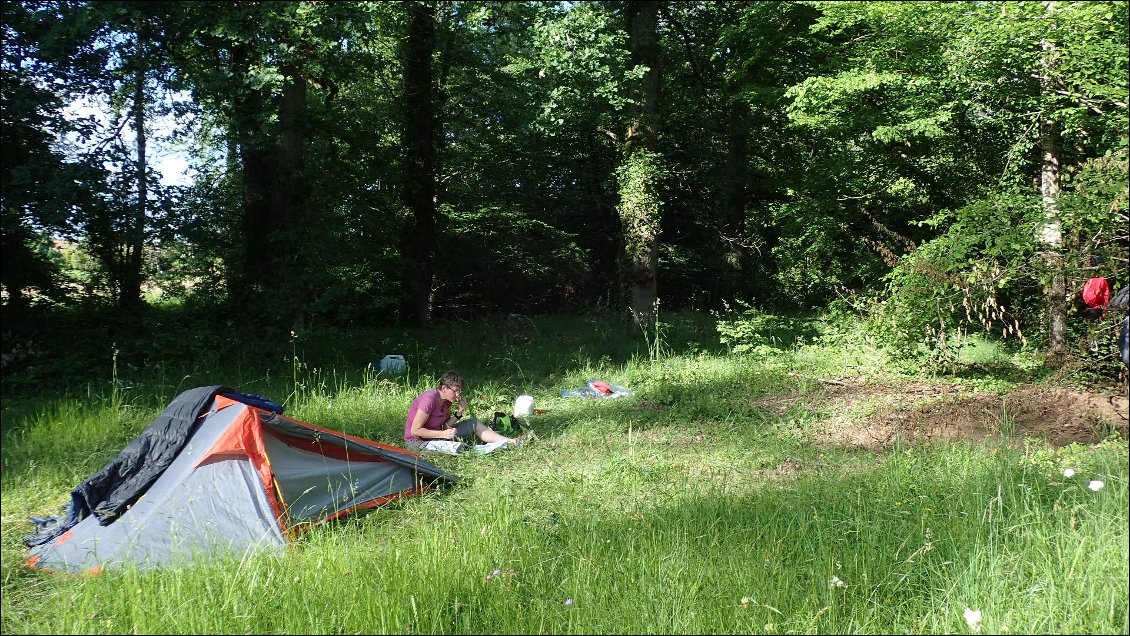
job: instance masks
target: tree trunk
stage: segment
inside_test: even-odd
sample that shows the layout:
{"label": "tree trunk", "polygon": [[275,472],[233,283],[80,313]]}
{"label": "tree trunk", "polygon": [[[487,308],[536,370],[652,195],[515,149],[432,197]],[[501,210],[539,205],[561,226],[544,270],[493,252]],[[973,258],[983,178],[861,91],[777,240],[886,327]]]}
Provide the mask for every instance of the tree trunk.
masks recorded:
{"label": "tree trunk", "polygon": [[138,28],[136,35],[133,118],[136,141],[136,160],[135,165],[137,198],[127,226],[119,290],[119,306],[126,308],[136,307],[141,301],[142,259],[147,214],[146,210],[148,195],[146,175],[147,161],[146,157],[145,108],[146,104],[145,85],[147,66],[145,58],[145,43],[141,28]]}
{"label": "tree trunk", "polygon": [[277,276],[273,290],[294,301],[291,305],[299,312],[308,300],[312,300],[306,274],[307,263],[304,254],[308,241],[304,240],[309,231],[307,223],[308,192],[305,175],[305,115],[307,95],[306,79],[296,67],[288,64],[281,69],[285,78],[278,113],[278,151],[275,156],[271,193],[272,231],[276,232],[280,240],[274,241]]}
{"label": "tree trunk", "polygon": [[[259,123],[259,114],[264,106],[262,90],[246,89],[234,96],[234,124],[241,168],[242,211],[240,221],[243,250],[239,278],[235,286],[237,297],[254,298],[261,296],[270,286],[269,279],[274,267],[274,251],[268,242],[271,238],[271,165],[264,134]],[[233,48],[233,72],[236,77],[247,76],[250,68],[250,54],[246,45]]]}
{"label": "tree trunk", "polygon": [[652,321],[658,300],[656,271],[661,202],[659,196],[659,187],[663,169],[661,157],[654,150],[658,125],[659,51],[657,32],[660,2],[634,0],[627,3],[630,69],[645,65],[649,69],[641,79],[632,81],[627,88],[631,100],[627,133],[625,137],[625,157],[619,171],[620,202],[619,207],[625,253],[622,268],[622,278],[627,289],[627,301],[632,318],[638,326],[646,326]]}
{"label": "tree trunk", "polygon": [[409,25],[405,48],[404,82],[405,96],[404,138],[406,153],[404,168],[404,200],[410,219],[399,245],[404,267],[401,317],[409,324],[428,324],[432,315],[432,287],[434,272],[434,244],[437,230],[435,197],[436,161],[436,129],[433,99],[432,57],[435,49],[435,5],[430,2],[412,2],[409,7]]}
{"label": "tree trunk", "polygon": [[[1040,188],[1044,213],[1043,222],[1038,230],[1038,239],[1044,246],[1043,256],[1051,279],[1045,290],[1049,321],[1049,345],[1047,363],[1053,367],[1061,366],[1066,358],[1067,299],[1062,248],[1062,233],[1061,220],[1058,208],[1060,169],[1059,161],[1060,147],[1057,123],[1046,111],[1041,116],[1039,128],[1039,143],[1041,154]],[[1045,39],[1040,43],[1043,50],[1044,71],[1041,81],[1047,110],[1051,108],[1050,99],[1053,94],[1051,61],[1054,54],[1055,44]]]}
{"label": "tree trunk", "polygon": [[735,99],[730,107],[726,167],[726,186],[724,239],[721,245],[721,257],[722,275],[718,281],[720,293],[714,296],[729,301],[741,295],[744,285],[744,255],[742,246],[746,217],[746,207],[750,199],[749,176],[749,121],[746,105]]}

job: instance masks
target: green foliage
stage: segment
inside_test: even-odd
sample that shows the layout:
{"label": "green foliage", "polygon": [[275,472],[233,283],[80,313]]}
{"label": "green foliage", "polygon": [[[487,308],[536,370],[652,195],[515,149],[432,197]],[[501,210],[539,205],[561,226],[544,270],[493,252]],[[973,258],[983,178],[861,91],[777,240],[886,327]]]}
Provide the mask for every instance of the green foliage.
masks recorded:
{"label": "green foliage", "polygon": [[[1038,345],[1046,309],[1035,290],[1055,273],[1018,263],[1029,240],[973,208],[1034,195],[1040,117],[1057,122],[1061,135],[1066,277],[1071,291],[1082,281],[1085,253],[1107,255],[1115,287],[1125,283],[1124,217],[1127,78],[1126,3],[903,2],[666,3],[659,18],[661,116],[647,154],[623,161],[626,88],[644,69],[629,70],[623,7],[617,3],[506,3],[437,4],[433,79],[437,159],[435,202],[450,217],[440,239],[458,246],[433,290],[437,315],[590,310],[618,304],[609,273],[623,252],[658,260],[658,292],[670,310],[717,307],[753,297],[766,306],[810,308],[890,290],[929,300],[899,309],[887,328],[904,352],[970,322],[999,335],[1007,322]],[[47,300],[42,290],[57,290],[59,302],[104,302],[118,292],[136,185],[129,174],[131,100],[148,100],[147,122],[169,114],[178,122],[166,140],[151,126],[151,142],[189,150],[197,178],[189,190],[150,187],[144,270],[148,298],[205,308],[226,304],[234,318],[285,336],[291,326],[393,324],[402,290],[404,211],[402,39],[408,22],[405,3],[11,3],[4,15],[4,305]],[[60,237],[81,244],[93,260],[74,281],[75,268],[54,269],[43,241]],[[69,114],[78,96],[113,110],[106,123]],[[1011,317],[980,320],[990,297],[1006,304]],[[303,90],[302,104],[286,117],[281,106],[286,88]],[[972,260],[965,275],[945,262],[950,248]],[[954,292],[963,276],[976,279],[968,307]],[[147,81],[139,94],[130,81],[144,65]],[[1010,281],[990,294],[997,266]]]}
{"label": "green foliage", "polygon": [[732,316],[725,315],[717,321],[716,326],[722,343],[731,353],[752,355],[756,357],[770,357],[798,348],[817,339],[821,331],[812,318],[788,316],[766,312],[750,305],[738,302],[741,312],[734,312]]}
{"label": "green foliage", "polygon": [[[812,77],[787,89],[785,96],[790,102],[789,111],[790,117],[795,124],[812,128],[825,132],[854,122],[858,103],[872,93],[885,91],[902,92],[912,88],[904,85],[902,76],[896,73],[861,70],[849,70],[832,77]],[[878,140],[880,135],[875,133]]]}
{"label": "green foliage", "polygon": [[1128,200],[1130,188],[1128,153],[1124,136],[1122,146],[1103,156],[1089,159],[1078,166],[1070,169],[1066,178],[1066,187],[1059,201],[1068,260],[1072,263],[1089,264],[1089,255],[1096,254],[1103,256],[1107,264],[1099,271],[1069,272],[1073,282],[1079,282],[1093,274],[1101,274],[1109,277],[1113,291],[1130,282],[1126,272],[1127,258],[1130,253],[1128,221]]}
{"label": "green foliage", "polygon": [[646,251],[652,249],[659,233],[663,200],[661,194],[666,172],[661,154],[645,149],[634,149],[617,170],[620,201],[618,210],[623,227],[623,234],[628,256],[637,260],[646,258]]}
{"label": "green foliage", "polygon": [[1034,316],[1023,308],[1038,305],[1039,291],[1032,284],[1040,279],[1040,272],[1033,269],[1037,247],[1034,229],[1042,214],[1039,201],[1023,195],[1013,195],[979,201],[954,211],[946,211],[929,220],[930,224],[943,226],[947,230],[938,238],[925,243],[901,261],[887,277],[887,288],[882,301],[871,307],[870,325],[876,334],[902,354],[910,356],[924,354],[943,364],[954,363],[961,340],[956,334],[970,332],[988,334],[1003,339],[1014,338],[1024,341],[1029,330],[1039,330]]}
{"label": "green foliage", "polygon": [[771,249],[778,266],[775,275],[779,297],[787,303],[802,307],[823,306],[842,290],[864,287],[882,271],[882,262],[867,246],[851,235],[848,222],[832,214],[817,214],[817,202],[805,201],[785,204],[773,210],[776,224],[780,232],[779,242]]}
{"label": "green foliage", "polygon": [[[588,120],[595,116],[603,119],[609,115],[608,106],[614,112],[624,108],[626,99],[622,86],[625,76],[627,48],[626,33],[612,14],[604,10],[599,3],[578,3],[566,9],[549,13],[535,23],[533,31],[534,51],[523,67],[510,66],[511,72],[519,68],[537,74],[549,87],[534,124],[551,135],[567,122],[577,119]],[[602,121],[603,126],[608,126],[609,121]]]}
{"label": "green foliage", "polygon": [[0,224],[1,282],[4,288],[4,305],[20,310],[45,300],[62,301],[68,289],[50,240],[61,237],[73,237],[83,215],[103,208],[99,197],[106,196],[105,170],[100,157],[75,146],[74,141],[95,134],[96,129],[90,119],[64,116],[63,109],[91,88],[98,75],[97,58],[81,44],[91,35],[86,25],[65,7],[58,11],[37,3],[11,3],[2,11],[3,45],[0,121],[3,129],[4,160],[0,166],[0,201],[3,207]]}
{"label": "green foliage", "polygon": [[[1063,135],[1061,163],[1068,180],[1097,155],[1125,148],[1125,102],[1124,55],[1112,54],[1126,29],[1125,8],[1111,3],[958,5],[937,3],[823,3],[812,32],[847,43],[841,61],[791,87],[788,114],[795,125],[812,132],[830,152],[824,162],[837,176],[796,188],[813,209],[828,209],[827,191],[838,188],[837,206],[858,207],[880,234],[864,233],[854,224],[851,234],[881,254],[890,269],[882,292],[869,301],[852,301],[870,320],[872,332],[902,356],[944,366],[955,364],[971,335],[982,334],[992,339],[1042,342],[1047,330],[1042,288],[1054,277],[1067,274],[1069,294],[1083,282],[1073,271],[1089,250],[1124,258],[1125,243],[1114,237],[1126,223],[1120,200],[1126,187],[1114,160],[1101,178],[1088,167],[1090,200],[1072,204],[1073,194],[1062,196],[1059,207],[1064,222],[1067,271],[1049,271],[1036,255],[1034,232],[1043,206],[1031,184],[1037,170],[1037,116],[1055,118]],[[781,253],[800,254],[799,242],[781,244]],[[861,293],[868,285],[848,284],[845,288]],[[1109,57],[1108,70],[1094,62]],[[821,250],[824,254],[843,253],[842,248]],[[862,259],[832,258],[834,264]],[[1087,91],[1065,89],[1086,84]],[[1043,88],[1034,78],[1046,77]]]}
{"label": "green foliage", "polygon": [[[1032,195],[1018,194],[977,201],[960,209],[942,212],[925,223],[946,229],[943,235],[922,245],[889,273],[883,300],[867,307],[873,332],[905,356],[924,356],[940,364],[953,364],[964,342],[962,334],[979,333],[1004,341],[1016,340],[1025,345],[1029,336],[1044,337],[1042,314],[1034,309],[1040,305],[1041,283],[1050,275],[1041,268],[1034,227],[1042,220],[1042,203]],[[1070,263],[1086,263],[1089,254],[1100,253],[1123,263],[1127,252],[1125,214],[1127,186],[1125,152],[1114,157],[1091,160],[1080,169],[1074,188],[1061,199],[1065,231],[1066,260]],[[1099,272],[1080,271],[1070,277],[1069,292],[1076,295],[1086,278]],[[1125,284],[1119,277],[1124,268],[1110,267],[1113,289]],[[1083,328],[1082,322],[1075,320],[1073,330]]]}
{"label": "green foliage", "polygon": [[[60,296],[61,272],[60,257],[46,236],[23,224],[16,214],[4,214],[5,229],[0,238],[0,247],[3,251],[0,261],[5,271],[3,284],[9,295],[31,296],[38,300]],[[30,298],[23,301],[30,302]]]}
{"label": "green foliage", "polygon": [[[1028,185],[1033,174],[1037,155],[1023,153],[1034,146],[1038,132],[1035,118],[1046,115],[1058,123],[1062,136],[1063,167],[1067,167],[1118,145],[1126,130],[1126,57],[1117,52],[1127,33],[1127,8],[1115,2],[1037,4],[1011,1],[997,6],[972,3],[966,15],[967,27],[953,30],[952,46],[946,52],[946,62],[958,92],[967,100],[967,107],[987,128],[988,140],[998,135],[1013,147],[1005,153],[1009,160],[1001,167],[1001,178],[1013,183]],[[1041,89],[1036,80],[1045,76],[1049,88]]]}
{"label": "green foliage", "polygon": [[[1066,278],[1073,308],[1077,307],[1078,295],[1088,277],[1099,276],[1106,277],[1113,293],[1129,285],[1128,259],[1130,252],[1130,217],[1128,213],[1128,165],[1126,148],[1122,146],[1107,156],[1090,159],[1069,173],[1065,190],[1060,199],[1067,267]],[[1121,319],[1126,315],[1122,310],[1112,310],[1096,321],[1074,320],[1069,323],[1068,338],[1079,375],[1097,379],[1122,377],[1125,373],[1115,341]],[[1091,254],[1101,256],[1104,262],[1096,267],[1089,266]]]}
{"label": "green foliage", "polygon": [[501,310],[505,312],[554,311],[578,279],[590,274],[589,259],[577,243],[577,235],[558,229],[543,221],[532,218],[518,210],[493,207],[464,212],[447,205],[440,209],[448,223],[445,233],[445,245],[438,252],[441,263],[441,280],[437,289],[440,311],[443,316],[469,316],[471,311],[484,312]]}
{"label": "green foliage", "polygon": [[781,244],[774,248],[782,291],[797,301],[822,304],[846,290],[874,289],[884,274],[921,241],[933,237],[920,223],[941,208],[961,205],[980,189],[979,167],[963,136],[958,89],[948,83],[942,54],[949,36],[942,26],[955,19],[952,10],[937,3],[818,3],[821,13],[811,30],[821,38],[840,45],[834,57],[786,90],[786,112],[791,126],[811,149],[813,160],[790,181],[789,199],[778,211]]}

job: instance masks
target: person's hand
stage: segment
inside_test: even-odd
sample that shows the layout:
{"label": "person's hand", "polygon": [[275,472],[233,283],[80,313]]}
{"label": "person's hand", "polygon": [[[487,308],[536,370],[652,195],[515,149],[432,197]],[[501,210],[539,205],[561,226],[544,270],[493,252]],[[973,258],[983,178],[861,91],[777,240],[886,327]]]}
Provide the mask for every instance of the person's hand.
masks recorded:
{"label": "person's hand", "polygon": [[451,440],[455,438],[457,434],[457,430],[454,428],[447,428],[442,431],[442,438],[444,439]]}
{"label": "person's hand", "polygon": [[458,403],[459,407],[458,412],[462,416],[467,416],[469,407],[468,403],[465,399],[461,398]]}

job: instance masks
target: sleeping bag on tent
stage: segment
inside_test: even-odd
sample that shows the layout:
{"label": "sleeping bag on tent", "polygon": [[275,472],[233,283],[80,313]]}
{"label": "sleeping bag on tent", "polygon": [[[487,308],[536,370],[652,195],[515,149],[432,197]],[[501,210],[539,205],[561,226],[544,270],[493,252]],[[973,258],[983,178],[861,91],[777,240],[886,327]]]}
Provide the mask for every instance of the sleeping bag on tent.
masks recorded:
{"label": "sleeping bag on tent", "polygon": [[29,565],[42,569],[75,572],[127,565],[145,568],[189,563],[197,559],[282,548],[304,528],[417,493],[430,486],[459,480],[410,451],[313,425],[282,415],[282,409],[265,399],[215,386],[184,391],[152,424],[104,468],[75,488],[63,519],[33,519],[38,529],[26,537]]}

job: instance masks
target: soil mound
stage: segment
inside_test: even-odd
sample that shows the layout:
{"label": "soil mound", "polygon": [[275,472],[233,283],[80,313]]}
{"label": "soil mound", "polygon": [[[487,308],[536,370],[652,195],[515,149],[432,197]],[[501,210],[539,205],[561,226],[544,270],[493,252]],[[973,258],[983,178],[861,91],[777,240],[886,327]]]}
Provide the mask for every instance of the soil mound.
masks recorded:
{"label": "soil mound", "polygon": [[[819,399],[830,416],[807,428],[818,443],[878,450],[889,448],[898,440],[913,443],[965,440],[980,441],[1002,438],[1017,442],[1026,438],[1042,439],[1055,448],[1075,443],[1088,444],[1099,442],[1113,432],[1127,438],[1130,410],[1124,388],[1113,387],[1108,391],[1082,391],[1058,388],[1028,387],[1001,397],[994,393],[965,391],[955,387],[910,383],[902,385],[873,385],[850,380],[822,380],[827,389]],[[774,404],[764,406],[782,408],[780,397]]]}

